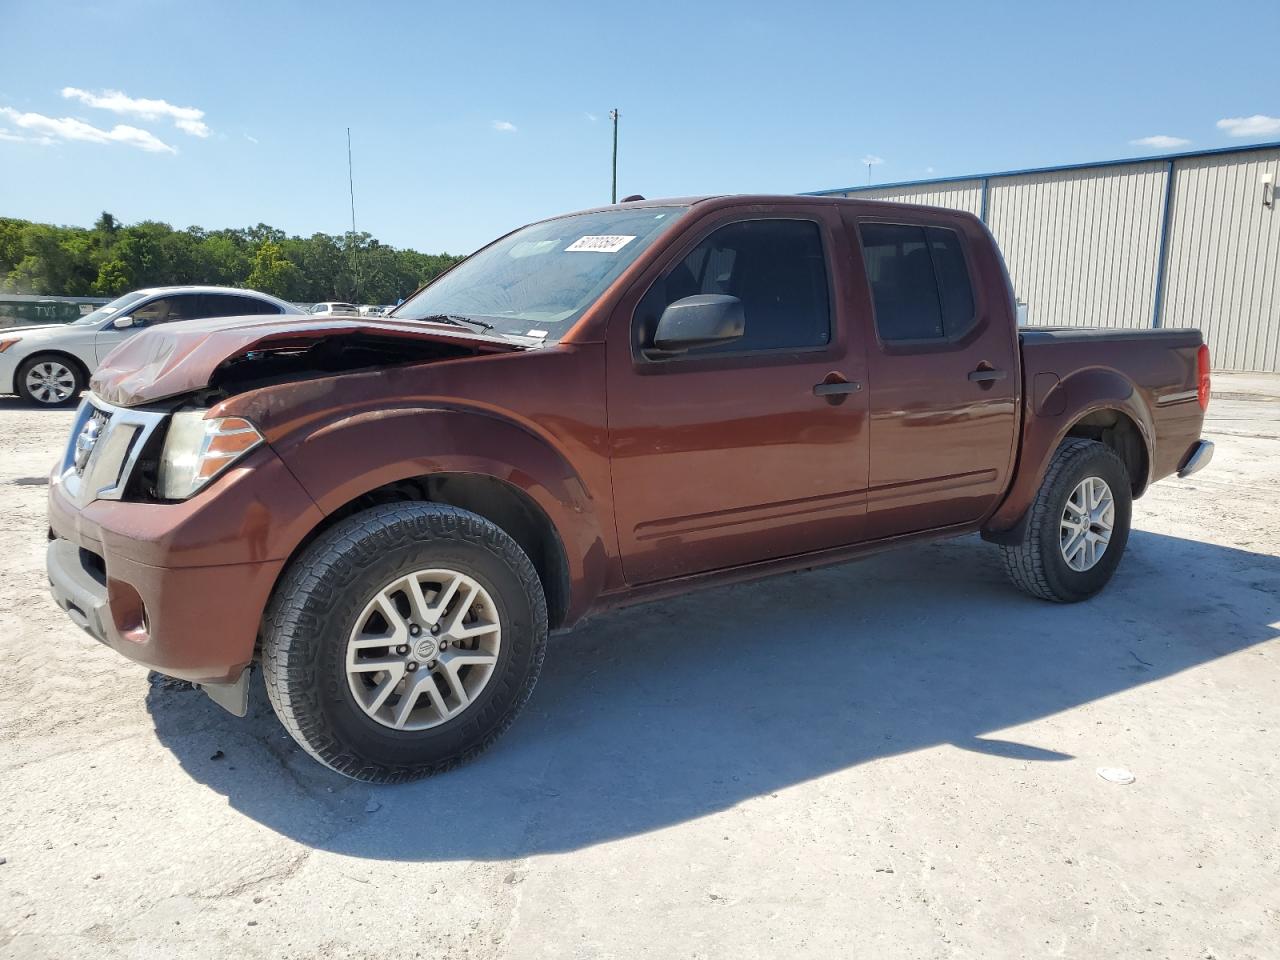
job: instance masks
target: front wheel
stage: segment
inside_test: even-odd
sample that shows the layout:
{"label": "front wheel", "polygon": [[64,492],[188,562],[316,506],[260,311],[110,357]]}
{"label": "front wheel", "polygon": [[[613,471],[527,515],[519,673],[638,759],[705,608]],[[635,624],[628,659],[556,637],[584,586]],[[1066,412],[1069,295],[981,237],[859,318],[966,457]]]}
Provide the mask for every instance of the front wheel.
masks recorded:
{"label": "front wheel", "polygon": [[547,617],[543,590],[530,560],[505,532],[480,516],[446,505],[407,502],[376,507],[344,520],[317,538],[283,575],[264,620],[263,671],[269,697],[284,726],[305,750],[332,769],[355,779],[383,783],[408,781],[447,769],[483,750],[509,726],[533,690],[545,653]]}
{"label": "front wheel", "polygon": [[83,375],[76,363],[56,354],[42,354],[30,358],[21,364],[16,372],[15,385],[17,393],[27,402],[42,407],[60,407],[74,403],[85,386]]}
{"label": "front wheel", "polygon": [[1059,602],[1078,602],[1093,596],[1108,583],[1122,559],[1130,528],[1132,503],[1131,481],[1123,461],[1108,447],[1097,441],[1073,438],[1064,441],[1055,454],[1030,511],[1022,541],[1014,546],[1001,546],[1005,569],[1011,581],[1026,593],[1039,598]]}

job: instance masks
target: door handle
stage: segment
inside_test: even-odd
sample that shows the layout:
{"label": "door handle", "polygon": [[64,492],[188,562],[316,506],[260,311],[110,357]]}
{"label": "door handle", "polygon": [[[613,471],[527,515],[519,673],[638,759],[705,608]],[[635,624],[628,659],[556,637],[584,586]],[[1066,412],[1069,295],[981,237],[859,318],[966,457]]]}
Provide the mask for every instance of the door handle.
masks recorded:
{"label": "door handle", "polygon": [[982,369],[980,368],[968,373],[968,381],[983,383],[992,382],[1005,379],[1007,375],[1006,371],[993,369]]}
{"label": "door handle", "polygon": [[861,391],[861,383],[854,381],[845,382],[837,381],[835,382],[824,382],[814,385],[813,392],[814,396],[824,397],[849,394]]}

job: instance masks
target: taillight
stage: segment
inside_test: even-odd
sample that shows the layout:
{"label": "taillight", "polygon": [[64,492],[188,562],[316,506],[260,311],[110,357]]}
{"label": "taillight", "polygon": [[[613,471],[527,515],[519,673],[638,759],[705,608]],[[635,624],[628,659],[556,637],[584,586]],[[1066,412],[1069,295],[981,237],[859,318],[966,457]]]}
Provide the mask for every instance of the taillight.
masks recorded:
{"label": "taillight", "polygon": [[1210,358],[1208,345],[1201,344],[1197,352],[1197,395],[1199,404],[1203,410],[1207,410],[1210,397],[1211,382],[1210,377]]}

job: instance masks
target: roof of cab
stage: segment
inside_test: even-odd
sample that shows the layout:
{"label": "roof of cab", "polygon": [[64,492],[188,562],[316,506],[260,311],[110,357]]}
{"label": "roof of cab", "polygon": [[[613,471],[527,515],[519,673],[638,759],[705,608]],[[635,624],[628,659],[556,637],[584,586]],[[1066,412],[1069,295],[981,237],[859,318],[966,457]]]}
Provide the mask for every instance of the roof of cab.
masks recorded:
{"label": "roof of cab", "polygon": [[[542,222],[568,216],[637,208],[672,207],[691,207],[696,205],[711,204],[718,206],[748,206],[758,204],[791,204],[811,206],[815,204],[831,205],[894,207],[909,207],[919,210],[923,205],[865,198],[796,194],[719,194],[684,197],[647,199],[599,206],[565,213],[546,218]],[[952,213],[963,212],[945,208],[923,208],[943,210]]]}

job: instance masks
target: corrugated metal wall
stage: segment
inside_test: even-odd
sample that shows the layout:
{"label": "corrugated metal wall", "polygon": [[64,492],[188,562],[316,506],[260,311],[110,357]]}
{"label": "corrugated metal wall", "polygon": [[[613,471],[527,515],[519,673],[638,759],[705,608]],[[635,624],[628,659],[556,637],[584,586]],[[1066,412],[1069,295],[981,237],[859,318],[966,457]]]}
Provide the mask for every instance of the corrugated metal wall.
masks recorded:
{"label": "corrugated metal wall", "polygon": [[988,223],[1003,250],[1018,298],[1027,303],[1029,323],[1105,327],[1150,326],[1154,305],[1165,165],[1157,162],[1121,167],[1109,167],[995,178],[989,182]]}
{"label": "corrugated metal wall", "polygon": [[1263,205],[1261,179],[1266,172],[1280,182],[1280,150],[1184,159],[1175,162],[1167,251],[1162,325],[1168,327],[1198,327],[1204,332],[1216,369],[1280,372],[1280,207]]}
{"label": "corrugated metal wall", "polygon": [[987,221],[1005,254],[1017,297],[1028,305],[1029,323],[1150,328],[1155,317],[1167,172],[1172,161],[1173,181],[1167,222],[1160,317],[1162,327],[1200,327],[1211,349],[1215,369],[1280,372],[1280,201],[1263,205],[1261,178],[1268,173],[1280,184],[1280,149],[1244,149],[1240,151],[1021,173],[953,181],[851,189],[834,195],[935,205],[982,215],[983,182],[987,180]]}
{"label": "corrugated metal wall", "polygon": [[906,187],[869,188],[843,194],[845,196],[861,199],[891,200],[897,202],[907,202],[962,210],[977,216],[981,215],[982,179],[974,180],[929,184]]}

